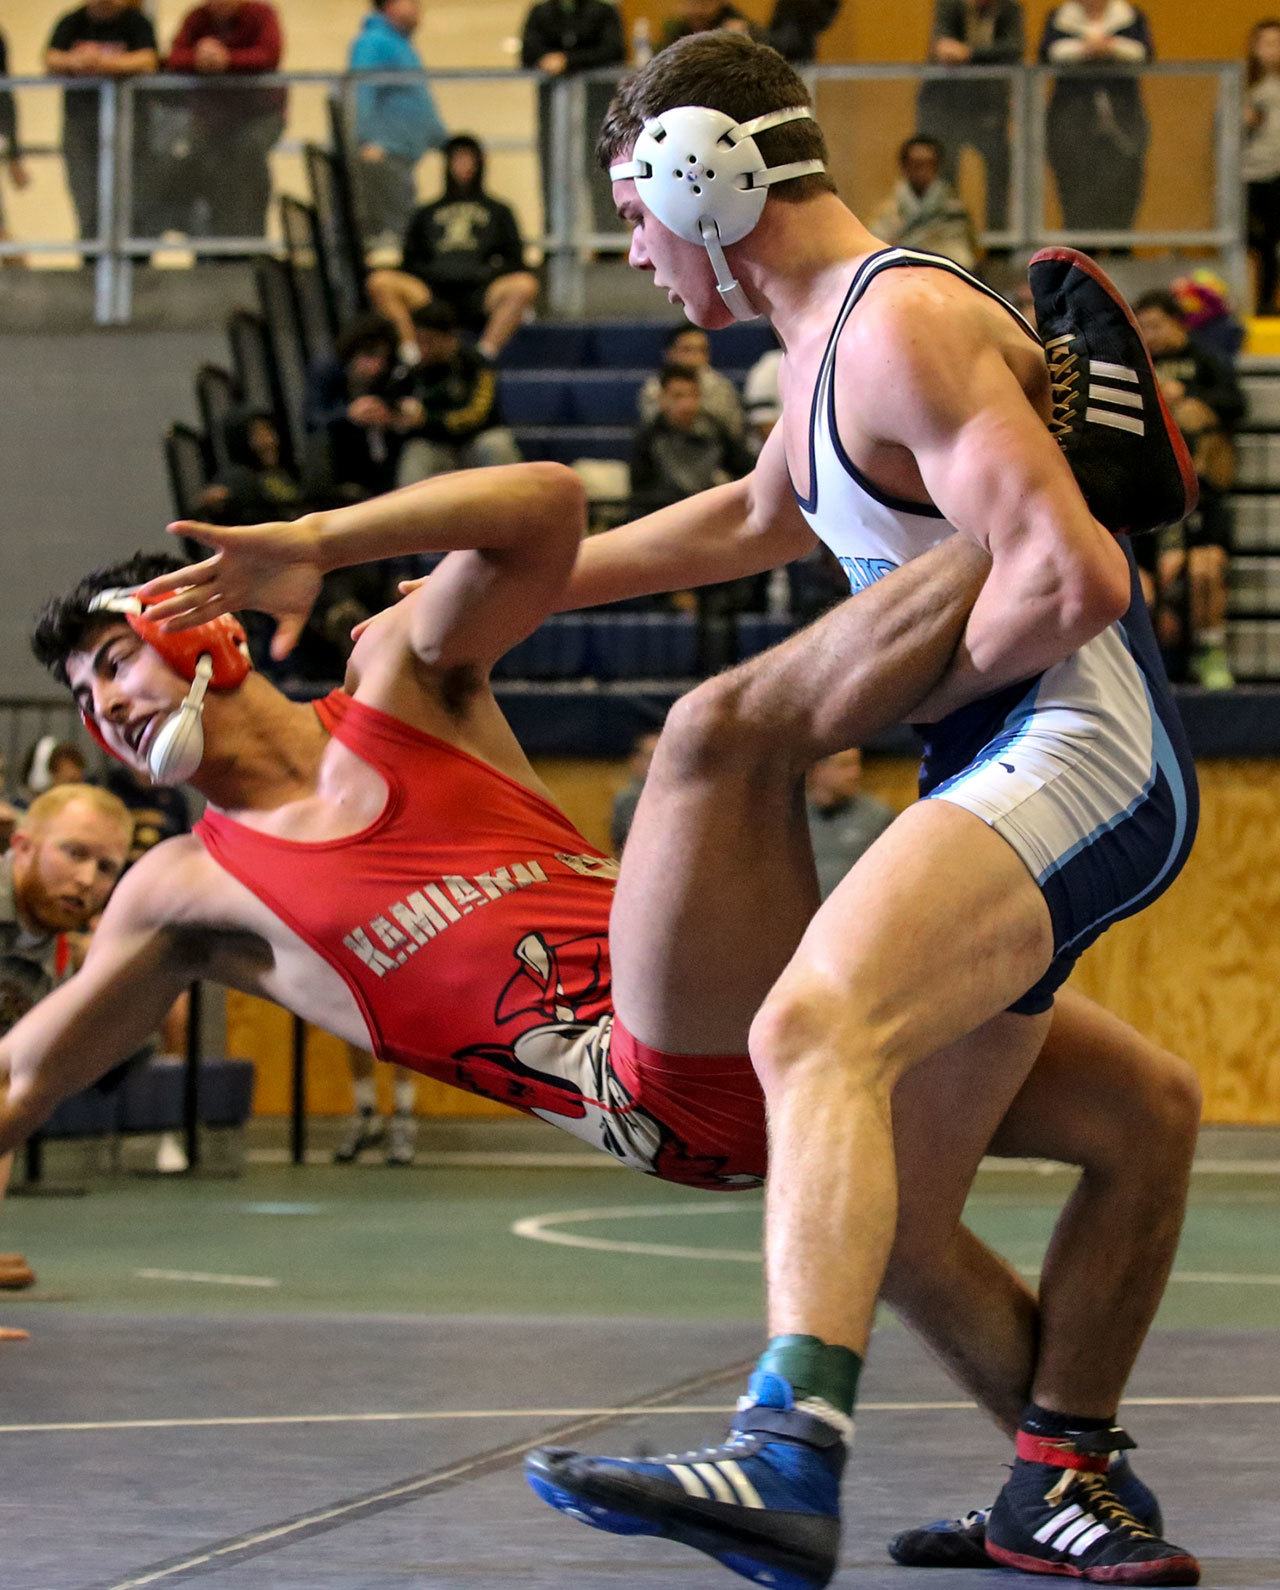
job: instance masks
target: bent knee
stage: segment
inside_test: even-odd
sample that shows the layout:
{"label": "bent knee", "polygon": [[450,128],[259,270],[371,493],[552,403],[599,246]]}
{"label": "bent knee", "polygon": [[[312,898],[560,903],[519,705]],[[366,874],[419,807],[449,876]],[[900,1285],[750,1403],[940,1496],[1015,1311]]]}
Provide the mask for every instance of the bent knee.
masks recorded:
{"label": "bent knee", "polygon": [[1171,1148],[1185,1148],[1188,1155],[1194,1149],[1203,1111],[1203,1090],[1199,1077],[1188,1061],[1163,1050],[1148,1087],[1147,1114],[1151,1125]]}
{"label": "bent knee", "polygon": [[765,1093],[801,1081],[815,1070],[843,1072],[856,1089],[881,1094],[887,1103],[897,1076],[897,1064],[888,1030],[870,1019],[843,985],[817,968],[793,965],[769,994],[751,1024],[748,1049]]}
{"label": "bent knee", "polygon": [[682,777],[712,776],[723,777],[728,770],[740,776],[767,769],[771,759],[767,738],[748,714],[734,671],[710,678],[677,700],[666,718],[653,771],[664,771]]}

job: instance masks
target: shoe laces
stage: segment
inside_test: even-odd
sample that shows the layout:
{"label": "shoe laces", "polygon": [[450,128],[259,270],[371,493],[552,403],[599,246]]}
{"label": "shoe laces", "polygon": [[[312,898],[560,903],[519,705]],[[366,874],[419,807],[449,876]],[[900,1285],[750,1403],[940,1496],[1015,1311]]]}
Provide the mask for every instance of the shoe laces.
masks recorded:
{"label": "shoe laces", "polygon": [[1073,1499],[1111,1529],[1131,1538],[1155,1539],[1153,1532],[1142,1525],[1135,1516],[1114,1493],[1105,1476],[1086,1471],[1065,1469],[1061,1477],[1045,1495],[1045,1502],[1051,1506],[1057,1505],[1074,1491]]}
{"label": "shoe laces", "polygon": [[1052,409],[1048,426],[1055,438],[1060,439],[1070,433],[1079,397],[1078,387],[1080,379],[1079,357],[1074,347],[1074,337],[1069,333],[1052,339],[1044,345],[1051,383]]}
{"label": "shoe laces", "polygon": [[714,1461],[728,1454],[740,1456],[753,1456],[761,1444],[760,1437],[754,1432],[732,1431],[722,1442],[695,1450],[679,1453],[667,1453],[654,1458],[641,1454],[646,1460],[668,1463],[673,1462],[685,1464]]}

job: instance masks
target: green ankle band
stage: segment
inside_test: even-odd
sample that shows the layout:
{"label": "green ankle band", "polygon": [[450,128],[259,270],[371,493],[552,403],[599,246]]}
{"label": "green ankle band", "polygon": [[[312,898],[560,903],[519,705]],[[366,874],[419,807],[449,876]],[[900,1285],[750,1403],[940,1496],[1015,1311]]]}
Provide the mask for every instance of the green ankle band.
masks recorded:
{"label": "green ankle band", "polygon": [[825,1344],[816,1337],[805,1335],[783,1335],[771,1339],[757,1366],[759,1372],[777,1375],[790,1383],[798,1399],[809,1397],[821,1398],[846,1416],[852,1416],[862,1364],[862,1358],[850,1349]]}

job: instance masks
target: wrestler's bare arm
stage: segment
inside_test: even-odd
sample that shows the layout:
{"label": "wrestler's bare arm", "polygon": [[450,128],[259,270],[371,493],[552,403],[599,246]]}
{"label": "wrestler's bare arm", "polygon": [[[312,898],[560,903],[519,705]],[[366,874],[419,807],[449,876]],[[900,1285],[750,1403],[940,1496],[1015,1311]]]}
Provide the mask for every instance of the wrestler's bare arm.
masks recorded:
{"label": "wrestler's bare arm", "polygon": [[139,1048],[158,1027],[179,993],[206,970],[202,935],[168,919],[182,885],[181,867],[165,856],[173,840],[139,861],[117,888],[95,932],[83,968],[34,1007],[0,1041],[0,1075],[8,1073],[8,1098],[0,1107],[0,1154],[13,1149],[41,1124],[61,1101],[79,1092]]}
{"label": "wrestler's bare arm", "polygon": [[1130,602],[1128,561],[1110,533],[1092,517],[1065,459],[979,315],[959,313],[945,295],[907,283],[895,292],[869,297],[842,345],[837,407],[841,430],[910,451],[931,500],[949,521],[992,555],[992,573],[972,610],[965,636],[947,675],[922,707],[922,715],[934,716],[1059,663],[1125,613]]}
{"label": "wrestler's bare arm", "polygon": [[167,596],[149,615],[178,629],[245,607],[279,617],[286,644],[272,648],[282,656],[299,634],[324,574],[341,567],[416,554],[451,553],[403,607],[397,622],[409,621],[408,642],[421,660],[440,670],[469,665],[484,669],[538,626],[558,604],[586,525],[585,493],[575,474],[560,465],[533,463],[450,474],[347,508],[307,516],[293,523],[229,529],[183,522],[171,528],[212,548],[214,556],[145,586],[146,596]]}
{"label": "wrestler's bare arm", "polygon": [[752,472],[741,480],[715,487],[612,531],[595,535],[584,543],[560,605],[565,611],[640,596],[683,590],[760,573],[791,561],[812,549],[817,542],[796,505],[784,452],[782,426],[774,427]]}

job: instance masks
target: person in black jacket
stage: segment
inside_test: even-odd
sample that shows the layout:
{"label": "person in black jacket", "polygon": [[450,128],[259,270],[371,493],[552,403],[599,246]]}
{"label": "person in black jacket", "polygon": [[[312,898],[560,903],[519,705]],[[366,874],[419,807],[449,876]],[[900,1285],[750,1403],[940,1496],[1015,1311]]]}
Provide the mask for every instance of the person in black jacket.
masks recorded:
{"label": "person in black jacket", "polygon": [[[622,23],[616,6],[607,0],[543,0],[531,8],[526,17],[521,42],[521,63],[524,69],[544,73],[538,94],[540,155],[545,232],[552,231],[552,193],[557,174],[553,148],[552,97],[558,80],[578,73],[622,65],[627,57]],[[579,158],[571,169],[584,181],[590,198],[591,224],[598,234],[617,231],[610,183],[591,157],[588,139],[585,171]],[[607,81],[586,84],[586,125],[594,130],[602,123],[615,85]]]}
{"label": "person in black jacket", "polygon": [[538,294],[538,279],[525,267],[523,245],[513,210],[486,192],[484,149],[474,137],[459,134],[445,143],[446,178],[443,196],[415,211],[405,236],[401,268],[374,270],[366,281],[372,306],[393,323],[399,336],[401,357],[412,363],[418,354],[412,313],[438,298],[449,304],[463,326],[480,331],[479,351],[493,363],[526,317]]}
{"label": "person in black jacket", "polygon": [[[18,129],[16,103],[12,91],[0,92],[0,138],[4,144],[5,158],[14,187],[20,190],[27,186],[30,179],[22,158]],[[0,32],[0,78],[9,75],[7,44],[4,35]],[[0,242],[7,241],[9,236],[6,228],[3,208],[0,204]]]}
{"label": "person in black jacket", "polygon": [[334,358],[315,362],[308,371],[305,416],[309,452],[308,473],[326,491],[348,501],[390,489],[394,481],[402,434],[412,425],[398,407],[396,329],[389,321],[373,313],[354,320],[339,338]]}
{"label": "person in black jacket", "polygon": [[831,26],[842,7],[843,0],[777,0],[764,40],[793,65],[807,65],[815,62],[819,36]]}
{"label": "person in black jacket", "polygon": [[502,423],[496,375],[490,363],[476,349],[462,343],[456,317],[447,303],[436,301],[413,313],[419,356],[417,364],[407,371],[398,387],[401,411],[415,421],[406,436],[398,471],[399,484],[404,486],[455,470],[521,462],[520,453],[511,431]]}
{"label": "person in black jacket", "polygon": [[[986,227],[992,231],[1009,227],[1010,141],[1010,88],[1007,80],[927,80],[921,87],[917,112],[918,131],[936,139],[946,151],[945,177],[955,184],[957,155],[969,146],[983,159],[986,178]],[[930,49],[930,65],[952,67],[975,66],[1016,66],[1022,63],[1025,45],[1025,22],[1021,0],[937,0]]]}

